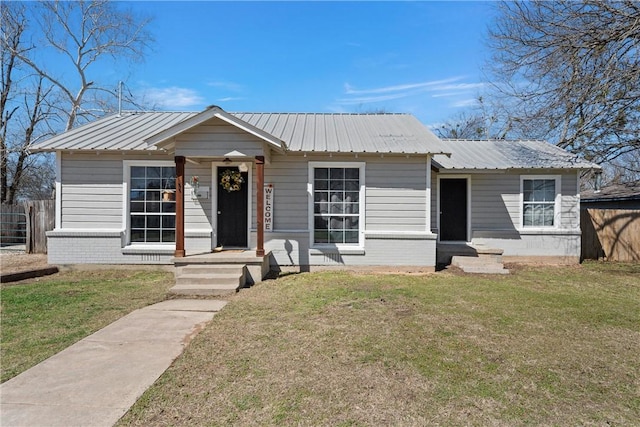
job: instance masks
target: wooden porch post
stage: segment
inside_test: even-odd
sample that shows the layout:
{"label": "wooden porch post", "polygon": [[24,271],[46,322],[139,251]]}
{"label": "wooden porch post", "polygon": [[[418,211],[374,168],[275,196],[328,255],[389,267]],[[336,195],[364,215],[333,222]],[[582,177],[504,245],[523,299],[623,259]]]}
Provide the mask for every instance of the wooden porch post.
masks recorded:
{"label": "wooden porch post", "polygon": [[257,241],[256,256],[265,256],[264,243],[264,156],[255,156],[256,163],[257,185],[256,191],[257,209],[256,207],[257,235]]}
{"label": "wooden porch post", "polygon": [[185,161],[185,156],[175,156],[176,170],[176,243],[175,252],[174,256],[177,258],[185,257],[184,240],[184,185],[185,181],[184,177]]}

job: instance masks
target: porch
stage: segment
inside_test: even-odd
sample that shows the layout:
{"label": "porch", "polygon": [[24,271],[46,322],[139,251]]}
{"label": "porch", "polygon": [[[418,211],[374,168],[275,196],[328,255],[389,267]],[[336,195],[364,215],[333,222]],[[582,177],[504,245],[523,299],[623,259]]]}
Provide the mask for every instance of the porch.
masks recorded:
{"label": "porch", "polygon": [[226,250],[218,252],[203,253],[173,258],[176,283],[170,290],[171,293],[181,295],[227,295],[237,292],[240,288],[260,282],[269,273],[270,265],[270,252],[263,255],[256,255],[256,250]]}

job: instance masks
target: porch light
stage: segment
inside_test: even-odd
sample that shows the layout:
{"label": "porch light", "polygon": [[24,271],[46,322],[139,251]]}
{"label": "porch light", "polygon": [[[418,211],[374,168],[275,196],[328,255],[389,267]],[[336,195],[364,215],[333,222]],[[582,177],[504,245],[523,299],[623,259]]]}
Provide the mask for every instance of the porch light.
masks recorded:
{"label": "porch light", "polygon": [[243,173],[247,172],[249,169],[246,163],[242,162],[238,167],[238,170]]}

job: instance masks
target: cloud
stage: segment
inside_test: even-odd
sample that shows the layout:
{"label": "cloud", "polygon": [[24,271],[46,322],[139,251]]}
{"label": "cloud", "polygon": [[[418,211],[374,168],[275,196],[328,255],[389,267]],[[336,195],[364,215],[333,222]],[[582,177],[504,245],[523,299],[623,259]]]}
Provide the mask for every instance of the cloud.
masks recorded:
{"label": "cloud", "polygon": [[[366,89],[358,89],[349,83],[344,83],[344,92],[345,96],[337,100],[338,104],[345,105],[373,103],[409,97],[430,92],[432,97],[449,98],[455,99],[457,104],[473,105],[468,99],[475,91],[484,87],[484,83],[468,83],[463,81],[463,75],[443,79],[412,83],[399,84]],[[458,100],[463,97],[463,101]]]}
{"label": "cloud", "polygon": [[416,83],[388,86],[379,88],[359,90],[356,89],[348,83],[345,83],[345,92],[350,95],[353,94],[367,94],[384,93],[402,91],[408,91],[417,89],[432,88],[437,89],[439,86],[457,81],[461,79],[461,77],[453,77],[448,79]]}
{"label": "cloud", "polygon": [[178,109],[183,109],[187,107],[199,106],[203,104],[205,100],[193,89],[170,86],[172,87],[161,88],[153,87],[144,89],[144,99],[149,103],[159,108],[165,108],[169,109],[173,108]]}
{"label": "cloud", "polygon": [[243,97],[222,97],[224,98],[219,98],[215,101],[220,102],[224,102],[237,101],[247,99]]}
{"label": "cloud", "polygon": [[450,105],[453,107],[459,108],[462,107],[468,107],[473,106],[478,104],[478,99],[476,98],[470,98],[466,99],[455,101]]}

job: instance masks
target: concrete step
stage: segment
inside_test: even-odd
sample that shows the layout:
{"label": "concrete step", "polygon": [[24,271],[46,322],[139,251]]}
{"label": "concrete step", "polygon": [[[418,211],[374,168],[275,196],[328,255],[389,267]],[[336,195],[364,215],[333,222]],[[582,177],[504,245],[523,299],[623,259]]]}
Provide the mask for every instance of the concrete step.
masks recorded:
{"label": "concrete step", "polygon": [[488,274],[509,274],[509,270],[505,269],[501,266],[496,267],[492,266],[464,266],[460,267],[465,273]]}
{"label": "concrete step", "polygon": [[170,289],[170,293],[181,295],[217,296],[220,296],[233,294],[237,292],[239,287],[237,284],[225,285],[209,285],[187,284],[179,284],[181,285],[176,285]]}
{"label": "concrete step", "polygon": [[200,295],[204,296],[213,295],[227,295],[236,292],[246,284],[246,267],[241,264],[212,264],[198,263],[200,264],[183,265],[176,268],[175,273],[176,285],[170,289],[170,293],[182,295]]}
{"label": "concrete step", "polygon": [[474,265],[498,265],[502,266],[502,262],[500,262],[493,258],[485,257],[461,256],[453,256],[451,262],[452,265],[459,266],[459,264]]}
{"label": "concrete step", "polygon": [[242,274],[244,269],[244,265],[212,264],[193,264],[191,265],[187,265],[176,268],[176,277],[185,274]]}
{"label": "concrete step", "polygon": [[241,286],[244,284],[242,281],[243,276],[240,272],[235,274],[182,274],[176,277],[176,284],[184,284],[213,285],[221,284],[228,285],[236,284],[237,286]]}
{"label": "concrete step", "polygon": [[504,269],[502,262],[498,262],[494,257],[486,257],[482,256],[478,257],[466,256],[454,256],[452,258],[451,265],[461,268],[464,272],[469,273],[498,274],[507,274],[510,272],[506,269]]}

